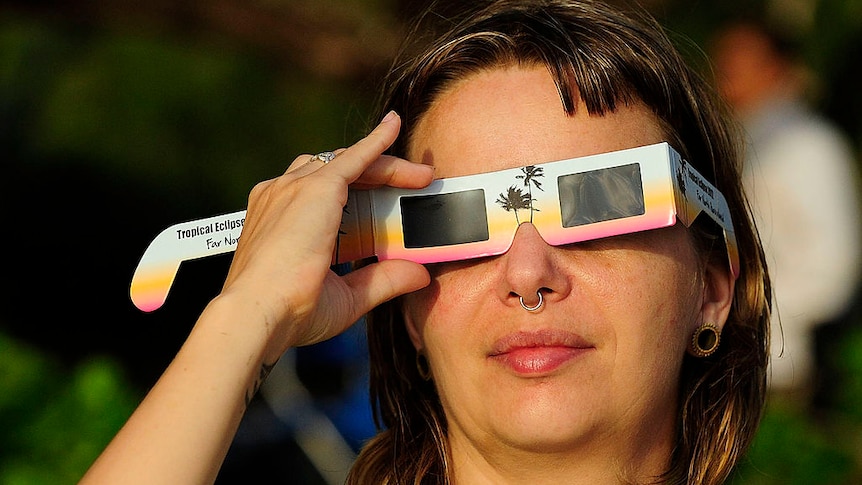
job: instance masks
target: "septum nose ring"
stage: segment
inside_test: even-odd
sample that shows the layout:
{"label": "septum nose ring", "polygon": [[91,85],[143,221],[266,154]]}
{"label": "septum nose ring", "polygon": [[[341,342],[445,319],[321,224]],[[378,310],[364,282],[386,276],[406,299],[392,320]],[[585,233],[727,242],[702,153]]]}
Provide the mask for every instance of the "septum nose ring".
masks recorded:
{"label": "septum nose ring", "polygon": [[543,296],[541,290],[537,291],[538,301],[534,306],[528,306],[525,302],[523,297],[519,295],[519,301],[522,308],[528,312],[535,312],[539,310],[543,305],[544,301]]}

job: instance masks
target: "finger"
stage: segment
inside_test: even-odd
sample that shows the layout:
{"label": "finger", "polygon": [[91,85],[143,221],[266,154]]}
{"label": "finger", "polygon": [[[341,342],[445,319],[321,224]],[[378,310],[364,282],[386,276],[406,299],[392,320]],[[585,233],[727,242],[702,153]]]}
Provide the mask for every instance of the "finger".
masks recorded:
{"label": "finger", "polygon": [[386,260],[359,269],[344,276],[343,280],[353,293],[352,304],[353,318],[358,318],[380,304],[399,296],[425,287],[431,282],[430,275],[425,267],[417,263],[404,260]]}
{"label": "finger", "polygon": [[[329,168],[330,172],[340,175],[348,184],[358,179],[367,167],[380,157],[383,152],[394,142],[398,135],[401,124],[401,118],[394,111],[387,114],[374,130],[349,148],[333,151],[340,160],[336,168]],[[314,155],[301,155],[294,160],[285,172],[298,176],[303,176],[316,171],[330,164],[324,163],[320,160],[314,160]]]}
{"label": "finger", "polygon": [[387,155],[382,155],[366,169],[352,185],[353,188],[368,189],[386,185],[401,188],[424,188],[434,179],[434,170],[432,166],[415,163],[396,157]]}
{"label": "finger", "polygon": [[[285,172],[299,176],[302,176],[315,171],[329,163],[320,157],[321,154],[314,155],[304,154],[297,157],[288,167]],[[341,148],[330,151],[335,157],[344,152],[345,148]]]}
{"label": "finger", "polygon": [[342,177],[347,184],[356,181],[368,167],[380,157],[382,153],[392,145],[397,137],[401,126],[401,118],[394,112],[390,112],[371,133],[340,153],[335,161],[321,167],[321,174],[332,174]]}
{"label": "finger", "polygon": [[404,260],[389,260],[364,267],[341,278],[330,272],[327,277],[330,281],[324,286],[321,298],[317,300],[314,308],[308,307],[303,312],[301,308],[291,307],[300,314],[300,319],[309,323],[296,336],[297,340],[293,344],[297,346],[313,344],[339,334],[375,307],[400,295],[423,288],[430,283],[430,275],[422,265]]}

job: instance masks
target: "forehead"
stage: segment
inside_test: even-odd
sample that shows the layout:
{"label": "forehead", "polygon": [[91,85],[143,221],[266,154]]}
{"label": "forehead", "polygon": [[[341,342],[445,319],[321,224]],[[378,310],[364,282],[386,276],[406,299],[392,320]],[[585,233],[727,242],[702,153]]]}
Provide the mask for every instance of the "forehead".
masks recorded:
{"label": "forehead", "polygon": [[619,106],[615,112],[600,116],[590,116],[581,101],[574,116],[568,116],[564,111],[557,88],[545,67],[504,67],[480,72],[454,83],[438,97],[414,129],[408,156],[412,161],[435,165],[439,178],[491,171],[593,154],[656,143],[664,140],[658,122],[649,110],[641,104]]}

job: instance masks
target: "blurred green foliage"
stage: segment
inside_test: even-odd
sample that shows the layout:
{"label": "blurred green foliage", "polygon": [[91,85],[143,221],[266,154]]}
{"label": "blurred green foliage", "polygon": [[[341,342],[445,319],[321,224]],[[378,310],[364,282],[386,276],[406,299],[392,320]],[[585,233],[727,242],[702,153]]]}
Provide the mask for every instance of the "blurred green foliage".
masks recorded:
{"label": "blurred green foliage", "polygon": [[826,364],[837,373],[836,389],[829,407],[815,414],[795,403],[776,396],[772,397],[752,448],[733,481],[733,485],[774,485],[855,484],[862,483],[862,332],[857,323],[847,329],[837,343]]}
{"label": "blurred green foliage", "polygon": [[51,485],[76,482],[125,421],[139,400],[138,394],[126,380],[121,365],[109,358],[93,358],[69,368],[37,349],[25,343],[0,334],[0,456],[0,485]]}
{"label": "blurred green foliage", "polygon": [[[754,444],[733,480],[734,485],[768,485],[847,484],[858,483],[860,469],[849,442],[839,440],[827,427],[813,421],[807,414],[779,405],[769,407],[761,426]],[[857,427],[844,429],[856,433],[862,431]]]}
{"label": "blurred green foliage", "polygon": [[253,183],[279,175],[299,152],[314,152],[355,141],[368,107],[358,90],[324,78],[309,78],[305,72],[277,65],[251,51],[211,36],[172,38],[141,28],[137,30],[88,29],[18,16],[0,16],[0,97],[5,116],[13,111],[18,118],[3,136],[4,141],[24,152],[26,160],[64,160],[90,165],[117,176],[133,179],[138,185],[183,191],[197,186],[211,199],[230,202],[224,206],[239,209]]}

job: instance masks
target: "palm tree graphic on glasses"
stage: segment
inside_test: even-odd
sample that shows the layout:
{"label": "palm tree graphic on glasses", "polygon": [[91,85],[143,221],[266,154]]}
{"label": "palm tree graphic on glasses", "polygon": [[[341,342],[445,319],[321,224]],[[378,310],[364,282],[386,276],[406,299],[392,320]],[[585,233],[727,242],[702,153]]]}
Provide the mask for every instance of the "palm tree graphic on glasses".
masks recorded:
{"label": "palm tree graphic on glasses", "polygon": [[526,194],[521,188],[514,185],[510,186],[506,192],[501,193],[496,201],[506,212],[514,212],[517,224],[520,225],[520,219],[518,214],[518,210],[525,209],[529,209],[530,213],[530,223],[533,219],[533,212],[540,210],[534,207],[533,203],[535,200],[532,196],[532,191],[533,187],[543,192],[542,183],[539,179],[544,177],[543,168],[531,165],[521,168],[521,174],[515,176],[515,178],[523,181],[523,185],[527,190]]}

